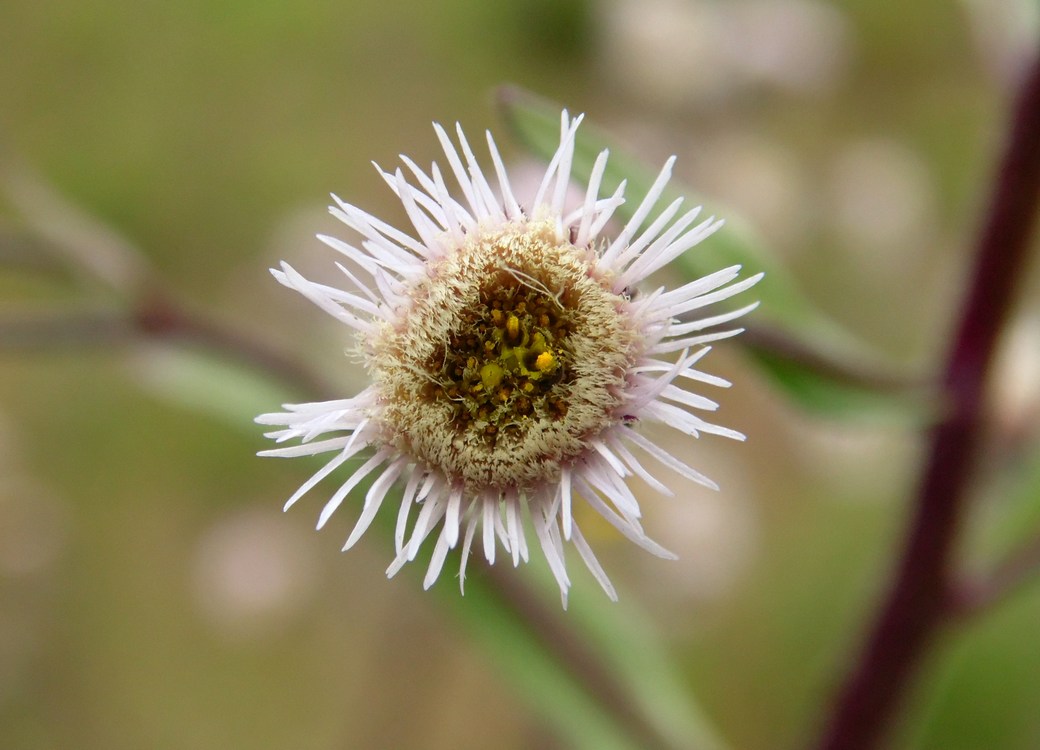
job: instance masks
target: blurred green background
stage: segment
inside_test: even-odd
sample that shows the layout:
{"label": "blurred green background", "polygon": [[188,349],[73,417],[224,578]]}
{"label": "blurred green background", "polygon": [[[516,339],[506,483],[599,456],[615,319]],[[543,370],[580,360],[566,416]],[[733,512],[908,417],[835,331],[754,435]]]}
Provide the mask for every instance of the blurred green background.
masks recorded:
{"label": "blurred green background", "polygon": [[[427,164],[439,151],[429,123],[461,121],[472,137],[489,126],[520,174],[526,158],[495,117],[494,87],[511,81],[587,114],[652,164],[676,152],[680,177],[748,221],[821,308],[878,352],[879,361],[919,376],[930,372],[943,344],[1001,137],[1006,100],[1036,34],[1036,5],[1003,0],[903,4],[801,0],[580,0],[401,2],[4,2],[0,7],[0,136],[4,159],[25,159],[70,200],[138,245],[176,294],[227,324],[256,332],[354,394],[359,376],[344,357],[345,331],[274,282],[265,269],[284,258],[314,277],[330,272],[332,259],[312,235],[341,232],[323,211],[330,191],[392,221],[404,215],[368,161],[391,167],[401,151]],[[372,533],[348,555],[338,553],[353,518],[342,512],[321,535],[312,531],[319,503],[312,495],[284,517],[280,506],[313,467],[255,458],[264,441],[230,388],[173,399],[168,379],[184,363],[160,346],[0,348],[0,748],[56,748],[555,748],[568,746],[485,646],[477,642],[411,568],[388,583],[389,541]],[[720,494],[683,487],[678,498],[646,498],[646,527],[682,559],[660,562],[604,531],[593,542],[624,600],[664,642],[685,683],[733,749],[797,748],[814,732],[889,570],[921,449],[910,420],[886,415],[843,422],[804,414],[765,383],[732,346],[723,345],[707,361],[736,385],[721,395],[721,422],[749,434],[747,446],[707,440],[683,447],[690,462],[722,484]],[[892,744],[893,748],[1040,748],[1040,586],[946,635],[927,664]],[[1038,400],[1039,280],[1035,262],[994,381],[990,450],[963,549],[966,568],[982,568],[1036,518],[1040,482],[1016,483],[1009,470],[1034,465]],[[104,307],[112,294],[45,267],[0,270],[1,319]],[[9,238],[25,229],[18,212],[0,197],[0,227]],[[602,596],[590,575],[576,571],[575,600]],[[273,388],[263,410],[301,395]],[[436,587],[452,597],[455,583],[446,573]]]}

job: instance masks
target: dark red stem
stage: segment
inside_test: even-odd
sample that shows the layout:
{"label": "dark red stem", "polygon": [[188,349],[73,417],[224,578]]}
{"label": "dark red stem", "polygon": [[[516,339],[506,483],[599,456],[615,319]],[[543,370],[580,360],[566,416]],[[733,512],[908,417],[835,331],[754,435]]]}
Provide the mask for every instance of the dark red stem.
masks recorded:
{"label": "dark red stem", "polygon": [[817,745],[820,750],[859,750],[877,746],[891,723],[909,683],[935,635],[951,613],[946,605],[951,586],[951,557],[976,456],[985,381],[999,335],[1008,316],[1016,281],[1021,277],[1035,222],[1040,191],[1040,60],[1027,71],[1013,114],[1010,135],[997,176],[988,212],[977,242],[972,273],[943,377],[949,410],[928,436],[930,446],[898,570],[860,656],[840,691],[832,714]]}

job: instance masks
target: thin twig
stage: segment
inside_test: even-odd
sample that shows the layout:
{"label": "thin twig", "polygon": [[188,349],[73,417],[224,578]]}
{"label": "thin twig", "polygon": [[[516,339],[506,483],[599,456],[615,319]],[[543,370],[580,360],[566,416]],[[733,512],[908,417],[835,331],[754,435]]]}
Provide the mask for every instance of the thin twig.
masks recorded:
{"label": "thin twig", "polygon": [[133,309],[78,310],[34,316],[23,316],[0,319],[0,352],[37,352],[59,350],[64,351],[125,346],[141,339],[164,340],[201,347],[216,355],[260,370],[311,397],[330,399],[336,397],[332,386],[294,358],[274,350],[234,329],[202,315],[191,312],[168,296],[151,293]]}
{"label": "thin twig", "polygon": [[0,267],[6,270],[24,271],[56,278],[63,278],[70,276],[70,267],[58,261],[59,252],[48,242],[34,233],[16,228],[3,222],[0,226]]}
{"label": "thin twig", "polygon": [[848,385],[879,393],[923,397],[928,393],[932,384],[924,379],[909,377],[904,374],[878,368],[876,364],[850,361],[838,358],[791,335],[782,329],[765,324],[751,322],[742,334],[740,343],[752,351],[802,365],[805,369]]}
{"label": "thin twig", "polygon": [[135,329],[122,312],[110,310],[81,310],[70,313],[54,313],[32,317],[24,315],[0,320],[0,352],[35,352],[55,350],[66,351],[125,343],[135,335]]}
{"label": "thin twig", "polygon": [[1010,135],[997,177],[989,209],[976,248],[972,274],[944,374],[943,385],[951,408],[930,433],[930,447],[895,580],[879,612],[861,655],[845,681],[818,745],[821,750],[860,750],[876,746],[891,723],[907,687],[928,648],[949,615],[946,605],[951,576],[951,553],[960,523],[978,447],[984,386],[997,340],[1014,298],[1013,293],[1027,254],[1036,218],[1040,182],[1040,59],[1036,60],[1028,72],[1014,110]]}
{"label": "thin twig", "polygon": [[153,274],[146,259],[135,246],[109,226],[66,199],[36,170],[0,140],[0,194],[5,196],[34,235],[48,243],[55,256],[59,257],[74,271],[117,292],[125,294],[140,289]]}
{"label": "thin twig", "polygon": [[190,311],[165,293],[151,291],[139,302],[132,316],[138,332],[154,339],[166,339],[201,347],[219,355],[258,369],[280,380],[312,398],[329,399],[340,397],[330,383],[302,363],[300,359],[276,350],[259,340],[208,317]]}

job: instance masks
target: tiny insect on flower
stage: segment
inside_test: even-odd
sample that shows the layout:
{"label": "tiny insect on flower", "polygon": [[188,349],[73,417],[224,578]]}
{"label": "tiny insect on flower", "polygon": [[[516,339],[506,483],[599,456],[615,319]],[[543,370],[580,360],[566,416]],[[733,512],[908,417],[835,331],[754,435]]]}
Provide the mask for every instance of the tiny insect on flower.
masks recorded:
{"label": "tiny insect on flower", "polygon": [[359,394],[340,400],[284,406],[285,412],[260,415],[258,423],[279,427],[266,436],[295,444],[261,452],[272,457],[331,453],[332,458],[291,496],[286,509],[352,458],[362,462],[337,488],[318,516],[320,529],[354,489],[370,478],[359,518],[343,549],[351,548],[365,532],[394,486],[403,484],[395,533],[396,555],[387,572],[391,576],[415,557],[426,538],[437,535],[424,584],[428,588],[439,576],[450,550],[460,546],[460,586],[476,538],[489,564],[501,546],[516,565],[530,558],[526,527],[532,528],[565,600],[570,586],[563,542],[569,541],[611,599],[618,596],[574,519],[574,502],[583,501],[635,544],[661,557],[675,557],[644,534],[638,501],[625,480],[633,474],[659,493],[672,494],[643,462],[646,458],[699,484],[715,488],[713,482],[637,431],[641,423],[658,422],[691,436],[707,433],[742,440],[742,434],[706,421],[696,412],[716,410],[718,404],[678,383],[726,387],[730,383],[695,368],[713,342],[741,332],[721,327],[753,309],[757,303],[697,318],[697,311],[748,290],[762,274],[740,279],[736,265],[673,289],[633,290],[649,276],[716,231],[723,222],[710,218],[696,223],[699,207],[680,214],[681,198],[670,203],[644,228],[670,177],[674,157],[667,162],[648,193],[615,237],[604,236],[607,223],[624,200],[624,182],[606,199],[599,195],[608,152],[596,159],[580,208],[565,214],[564,204],[580,121],[562,113],[560,144],[530,205],[519,205],[490,132],[486,139],[496,176],[492,187],[459,126],[457,147],[442,128],[434,126],[462,197],[453,198],[436,163],[427,172],[403,156],[405,171],[379,172],[402,202],[413,228],[404,232],[337,198],[331,212],[361,237],[360,247],[326,235],[319,238],[351,263],[337,263],[347,289],[307,280],[285,262],[272,274],[354,331],[357,349],[372,382]]}

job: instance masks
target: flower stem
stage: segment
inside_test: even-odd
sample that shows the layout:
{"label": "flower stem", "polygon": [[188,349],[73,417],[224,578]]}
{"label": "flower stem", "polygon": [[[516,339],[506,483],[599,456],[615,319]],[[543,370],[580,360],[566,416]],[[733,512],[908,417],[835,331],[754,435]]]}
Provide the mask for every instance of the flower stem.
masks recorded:
{"label": "flower stem", "polygon": [[951,587],[951,559],[977,451],[985,381],[1001,329],[1009,313],[1016,281],[1020,278],[1034,228],[1040,194],[1040,63],[1039,59],[1028,69],[1014,110],[1008,142],[997,175],[988,213],[978,238],[971,277],[942,380],[950,409],[930,432],[928,452],[898,570],[860,656],[841,689],[831,717],[817,745],[820,750],[859,750],[876,746],[891,723],[907,687],[927,649],[951,613],[947,605]]}

